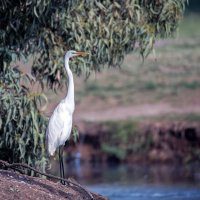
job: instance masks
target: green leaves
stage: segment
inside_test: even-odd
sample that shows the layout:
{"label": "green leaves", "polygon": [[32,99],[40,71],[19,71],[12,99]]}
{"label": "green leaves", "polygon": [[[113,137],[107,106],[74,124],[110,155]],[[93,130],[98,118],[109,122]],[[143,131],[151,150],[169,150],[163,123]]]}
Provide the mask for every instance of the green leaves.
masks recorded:
{"label": "green leaves", "polygon": [[98,1],[94,0],[88,1],[82,0],[78,1],[70,0],[65,1],[47,0],[41,0],[39,1],[29,1],[25,3],[18,1],[14,3],[9,3],[6,1],[1,1],[1,19],[3,20],[0,26],[0,46],[9,49],[11,48],[22,55],[27,56],[34,53],[38,54],[35,58],[32,72],[43,84],[47,79],[48,86],[52,88],[59,85],[56,75],[59,69],[61,80],[66,76],[63,69],[63,57],[66,51],[70,49],[91,51],[95,45],[99,48],[96,54],[86,58],[86,62],[73,62],[71,66],[75,73],[79,74],[83,72],[89,75],[91,71],[99,71],[105,66],[117,66],[122,62],[125,55],[134,50],[139,52],[144,59],[153,49],[155,40],[160,37],[167,37],[171,35],[175,32],[178,22],[182,17],[185,6],[186,0],[168,0],[164,1],[150,0],[110,1],[112,0]]}
{"label": "green leaves", "polygon": [[72,127],[72,132],[73,140],[76,144],[79,138],[79,132],[77,127],[75,126]]}
{"label": "green leaves", "polygon": [[2,141],[0,145],[0,157],[6,156],[10,162],[18,162],[27,163],[30,165],[38,167],[37,164],[37,160],[43,160],[43,163],[39,163],[43,170],[45,168],[46,160],[44,143],[46,124],[46,118],[42,116],[39,110],[41,104],[46,101],[46,97],[42,94],[36,93],[31,93],[28,88],[22,87],[20,86],[23,81],[24,75],[22,76],[20,72],[15,70],[9,67],[4,73],[0,72],[0,78],[1,82],[0,87],[0,141]]}

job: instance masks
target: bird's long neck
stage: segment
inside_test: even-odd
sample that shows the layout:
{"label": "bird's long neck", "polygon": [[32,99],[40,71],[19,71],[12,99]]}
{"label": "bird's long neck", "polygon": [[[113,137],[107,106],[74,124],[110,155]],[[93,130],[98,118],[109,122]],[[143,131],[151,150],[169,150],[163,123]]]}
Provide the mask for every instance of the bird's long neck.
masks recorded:
{"label": "bird's long neck", "polygon": [[67,72],[68,76],[68,90],[67,95],[65,99],[65,100],[69,102],[73,105],[74,105],[74,83],[73,76],[72,72],[69,67],[69,59],[65,59],[65,68]]}

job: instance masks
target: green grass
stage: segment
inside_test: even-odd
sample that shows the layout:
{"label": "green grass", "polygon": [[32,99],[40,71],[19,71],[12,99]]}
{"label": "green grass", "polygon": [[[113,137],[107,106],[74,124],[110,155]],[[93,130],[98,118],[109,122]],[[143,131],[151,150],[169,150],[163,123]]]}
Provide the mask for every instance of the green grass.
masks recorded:
{"label": "green grass", "polygon": [[196,14],[194,14],[190,13],[185,16],[184,17],[179,26],[179,31],[178,33],[179,37],[200,37],[200,28],[199,24],[200,20],[200,15]]}
{"label": "green grass", "polygon": [[193,90],[200,89],[200,81],[195,81],[191,82],[180,82],[175,85],[174,86],[174,87],[179,88],[184,88]]}
{"label": "green grass", "polygon": [[[159,90],[172,90],[182,88],[194,90],[200,88],[200,84],[199,77],[200,74],[199,59],[200,46],[197,42],[195,47],[191,45],[186,48],[180,46],[178,51],[176,46],[170,45],[170,49],[162,47],[162,49],[158,48],[157,51],[157,61],[147,59],[144,64],[137,60],[137,55],[133,55],[133,59],[137,61],[134,64],[125,62],[123,68],[116,73],[115,74],[115,78],[112,78],[113,75],[111,71],[104,72],[105,76],[101,80],[89,79],[85,85],[85,90],[79,90],[76,92],[82,96],[91,95],[102,97],[113,97],[121,95],[128,95],[128,93],[143,92],[147,92],[151,91],[155,92],[159,92]],[[117,81],[115,80],[117,76]]]}
{"label": "green grass", "polygon": [[[199,122],[200,120],[200,114],[190,113],[186,114],[174,114],[162,115],[158,117],[155,117],[151,118],[151,121],[155,121],[154,122],[159,120],[166,121],[172,121],[172,122],[176,121],[195,122]],[[139,120],[145,120],[143,121],[148,120],[149,122],[149,118],[144,117]]]}

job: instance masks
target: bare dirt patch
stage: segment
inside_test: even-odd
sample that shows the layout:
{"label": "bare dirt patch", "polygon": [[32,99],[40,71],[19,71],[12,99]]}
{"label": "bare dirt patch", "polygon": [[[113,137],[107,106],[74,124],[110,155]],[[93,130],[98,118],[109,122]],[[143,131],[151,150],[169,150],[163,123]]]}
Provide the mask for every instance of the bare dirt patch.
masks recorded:
{"label": "bare dirt patch", "polygon": [[[88,200],[90,199],[86,193],[80,191],[75,188],[61,185],[60,182],[54,182],[44,179],[35,177],[31,177],[23,175],[10,171],[4,170],[0,170],[0,199],[9,200],[17,199],[30,200],[38,200],[40,199],[47,200],[51,199],[56,200],[68,199],[69,200]],[[93,194],[95,200],[105,200],[108,198],[105,198],[99,195],[95,194]]]}
{"label": "bare dirt patch", "polygon": [[77,111],[74,118],[77,123],[82,120],[89,121],[97,121],[101,122],[106,121],[111,121],[126,120],[131,118],[146,117],[155,117],[163,115],[172,114],[188,114],[192,113],[199,114],[200,112],[200,106],[194,106],[190,105],[190,106],[184,108],[172,107],[171,105],[164,103],[161,103],[157,104],[145,104],[136,106],[130,105],[131,106],[117,107],[113,107],[108,109],[95,111],[85,111],[80,112]]}

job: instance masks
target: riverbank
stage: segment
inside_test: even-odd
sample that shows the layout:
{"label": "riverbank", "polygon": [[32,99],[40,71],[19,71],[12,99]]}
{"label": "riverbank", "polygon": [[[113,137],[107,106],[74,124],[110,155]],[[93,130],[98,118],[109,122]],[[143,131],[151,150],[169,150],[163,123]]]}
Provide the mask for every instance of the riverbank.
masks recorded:
{"label": "riverbank", "polygon": [[[79,200],[77,199],[91,200],[87,193],[71,186],[64,186],[58,182],[53,182],[46,179],[44,179],[36,177],[32,177],[16,173],[12,171],[4,170],[0,170],[0,199],[10,200],[13,199],[22,199],[31,200],[40,199],[47,200],[51,199],[56,200],[67,200],[65,199],[72,200]],[[108,198],[103,197],[103,196],[92,193],[94,200],[108,200]]]}
{"label": "riverbank", "polygon": [[134,164],[145,163],[168,163],[177,164],[175,163],[183,164],[196,161],[196,162],[200,162],[200,123],[176,122],[155,122],[137,123],[139,122],[128,120],[130,121],[123,121],[99,123],[89,122],[80,124],[79,127],[80,135],[79,142],[75,145],[71,141],[71,145],[66,148],[68,162],[73,161],[98,163],[130,163]]}

